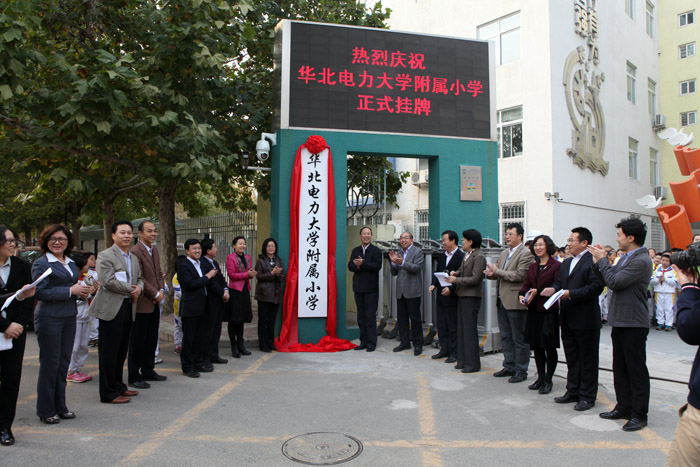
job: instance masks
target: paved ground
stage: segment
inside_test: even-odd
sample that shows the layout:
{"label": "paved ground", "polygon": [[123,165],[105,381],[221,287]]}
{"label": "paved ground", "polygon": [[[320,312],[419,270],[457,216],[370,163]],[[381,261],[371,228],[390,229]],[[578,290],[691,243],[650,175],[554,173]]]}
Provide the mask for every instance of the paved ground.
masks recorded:
{"label": "paved ground", "polygon": [[[51,426],[41,424],[35,414],[38,355],[35,336],[29,335],[18,413],[14,428],[17,444],[8,448],[0,447],[0,465],[116,465],[285,466],[300,465],[284,457],[281,446],[290,438],[312,432],[335,432],[350,435],[363,443],[362,453],[344,465],[419,466],[523,465],[528,466],[662,466],[677,422],[677,408],[683,404],[688,391],[685,384],[652,380],[650,427],[634,434],[621,431],[622,422],[601,420],[597,414],[613,406],[612,373],[601,369],[598,405],[586,413],[573,412],[573,405],[554,404],[552,398],[564,392],[565,365],[559,365],[553,394],[544,396],[526,389],[535,376],[532,370],[528,383],[512,384],[490,375],[500,368],[501,354],[484,356],[480,373],[466,375],[429,357],[437,351],[428,348],[420,358],[409,352],[391,353],[396,341],[380,339],[377,352],[351,351],[334,354],[264,354],[253,350],[252,356],[235,359],[194,381],[181,375],[172,343],[161,343],[165,363],[156,368],[169,379],[141,392],[129,405],[113,406],[99,403],[96,381],[69,385],[67,399],[79,418]],[[653,377],[687,381],[696,349],[682,343],[675,333],[651,331],[648,344],[649,366]],[[601,344],[601,367],[610,369],[611,353],[609,328],[604,328]],[[97,353],[91,348],[87,370],[97,377]],[[322,452],[325,447],[313,445],[310,449]]]}

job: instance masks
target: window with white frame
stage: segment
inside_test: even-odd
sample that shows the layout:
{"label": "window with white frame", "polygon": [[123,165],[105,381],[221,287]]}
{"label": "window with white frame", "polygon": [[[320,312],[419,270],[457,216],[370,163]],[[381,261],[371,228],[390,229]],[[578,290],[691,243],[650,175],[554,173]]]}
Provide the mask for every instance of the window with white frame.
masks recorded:
{"label": "window with white frame", "polygon": [[626,63],[627,75],[627,98],[631,103],[636,103],[636,67],[629,62]]}
{"label": "window with white frame", "polygon": [[655,102],[656,94],[656,83],[652,80],[648,78],[648,112],[653,118],[656,113],[656,106]]}
{"label": "window with white frame", "polygon": [[635,11],[634,10],[634,4],[635,0],[625,0],[625,11],[627,15],[631,18],[634,18]]}
{"label": "window with white frame", "polygon": [[521,105],[510,109],[498,111],[497,120],[497,132],[499,148],[499,158],[508,158],[523,155],[523,109]]}
{"label": "window with white frame", "polygon": [[520,18],[520,12],[517,12],[477,27],[477,35],[478,39],[494,41],[496,48],[495,52],[497,65],[499,65],[520,59],[521,53]]}
{"label": "window with white frame", "polygon": [[659,186],[658,179],[659,181],[658,166],[658,151],[653,148],[649,148],[650,173],[650,186]]}
{"label": "window with white frame", "polygon": [[416,158],[417,164],[417,169],[415,170],[428,170],[429,166],[429,160],[425,158],[418,158],[417,160]]}
{"label": "window with white frame", "polygon": [[679,20],[679,26],[682,27],[694,23],[694,11],[695,10],[683,13],[678,16]]}
{"label": "window with white frame", "polygon": [[632,138],[628,138],[628,174],[630,179],[638,180],[638,141]]}
{"label": "window with white frame", "polygon": [[414,213],[414,224],[415,228],[414,230],[415,240],[420,241],[424,240],[429,239],[429,210],[416,210]]}
{"label": "window with white frame", "polygon": [[682,59],[695,55],[695,42],[690,43],[684,44],[679,46],[679,57]]}
{"label": "window with white frame", "polygon": [[520,223],[525,231],[525,202],[513,202],[511,203],[505,203],[499,204],[499,243],[503,245],[505,244],[505,231],[508,224],[515,223]]}
{"label": "window with white frame", "polygon": [[680,82],[680,94],[683,95],[690,94],[694,94],[696,91],[696,81],[697,80],[693,79],[692,80],[688,80]]}
{"label": "window with white frame", "polygon": [[649,36],[653,38],[654,37],[653,33],[654,21],[654,6],[651,2],[647,1],[646,4],[646,31]]}
{"label": "window with white frame", "polygon": [[688,112],[682,112],[680,115],[680,120],[681,126],[686,126],[695,125],[697,122],[697,111],[690,111]]}
{"label": "window with white frame", "polygon": [[651,226],[650,230],[651,236],[651,247],[657,251],[661,251],[665,249],[665,236],[663,227],[660,220],[656,217],[651,217]]}

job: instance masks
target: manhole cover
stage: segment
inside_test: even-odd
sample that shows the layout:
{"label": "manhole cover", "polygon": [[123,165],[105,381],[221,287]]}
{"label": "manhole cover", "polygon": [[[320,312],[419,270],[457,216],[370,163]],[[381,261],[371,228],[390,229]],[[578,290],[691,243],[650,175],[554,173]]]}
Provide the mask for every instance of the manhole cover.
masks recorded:
{"label": "manhole cover", "polygon": [[282,451],[285,456],[290,459],[297,462],[312,465],[330,465],[339,464],[355,458],[362,452],[363,447],[361,442],[355,438],[341,433],[327,432],[316,432],[297,436],[286,441],[282,447]]}
{"label": "manhole cover", "polygon": [[689,365],[692,365],[694,361],[692,360],[691,360],[684,359],[680,360],[680,364],[681,363]]}

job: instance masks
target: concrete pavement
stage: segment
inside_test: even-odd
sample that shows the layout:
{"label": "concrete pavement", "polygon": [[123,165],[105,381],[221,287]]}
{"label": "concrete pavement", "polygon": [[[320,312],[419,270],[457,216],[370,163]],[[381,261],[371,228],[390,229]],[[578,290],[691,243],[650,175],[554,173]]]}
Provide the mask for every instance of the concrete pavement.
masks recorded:
{"label": "concrete pavement", "polygon": [[[43,425],[35,415],[38,352],[35,335],[29,334],[17,418],[13,429],[18,443],[12,447],[0,447],[1,465],[129,465],[284,466],[299,465],[283,455],[282,446],[293,437],[315,432],[341,433],[358,439],[363,451],[344,465],[419,466],[511,465],[566,466],[615,465],[662,466],[677,423],[677,409],[686,401],[688,377],[696,348],[683,344],[674,332],[649,331],[648,360],[651,376],[679,382],[652,380],[649,428],[632,434],[621,431],[622,422],[601,420],[597,415],[615,405],[611,368],[610,328],[605,326],[601,340],[600,389],[596,408],[582,413],[573,411],[573,404],[555,404],[552,399],[565,391],[566,365],[559,364],[554,390],[549,396],[526,389],[534,379],[534,360],[527,383],[512,384],[491,374],[500,368],[502,354],[483,356],[481,373],[463,374],[450,365],[429,358],[436,350],[427,348],[419,358],[410,351],[392,353],[397,341],[380,339],[377,352],[351,351],[336,354],[284,353],[262,354],[251,344],[252,356],[232,360],[195,380],[182,376],[172,343],[161,342],[161,355],[166,361],[155,369],[169,378],[143,391],[128,404],[119,406],[99,403],[97,387],[97,352],[91,348],[86,369],[95,379],[83,384],[69,383],[67,390],[68,407],[79,416],[55,426]],[[327,443],[315,441],[310,450],[341,452],[330,434]]]}

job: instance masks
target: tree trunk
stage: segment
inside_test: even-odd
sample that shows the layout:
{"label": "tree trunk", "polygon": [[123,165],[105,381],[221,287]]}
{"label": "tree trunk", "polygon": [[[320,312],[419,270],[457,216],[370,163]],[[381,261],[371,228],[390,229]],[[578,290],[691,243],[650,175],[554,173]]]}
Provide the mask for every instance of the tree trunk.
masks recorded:
{"label": "tree trunk", "polygon": [[115,222],[114,215],[114,198],[110,196],[105,198],[102,204],[103,216],[103,230],[105,249],[110,248],[113,244],[111,233],[112,224]]}
{"label": "tree trunk", "polygon": [[78,219],[84,205],[80,204],[74,203],[69,210],[69,217],[70,229],[73,235],[76,249],[81,249],[80,238],[80,228],[82,227],[82,223]]}
{"label": "tree trunk", "polygon": [[[163,271],[171,291],[173,290],[172,285],[172,278],[175,273],[175,261],[177,254],[177,241],[175,219],[175,195],[176,187],[174,183],[162,183],[158,185],[159,214],[160,254]],[[166,297],[165,309],[167,313],[172,313],[173,309],[173,303],[172,294],[168,294]]]}

